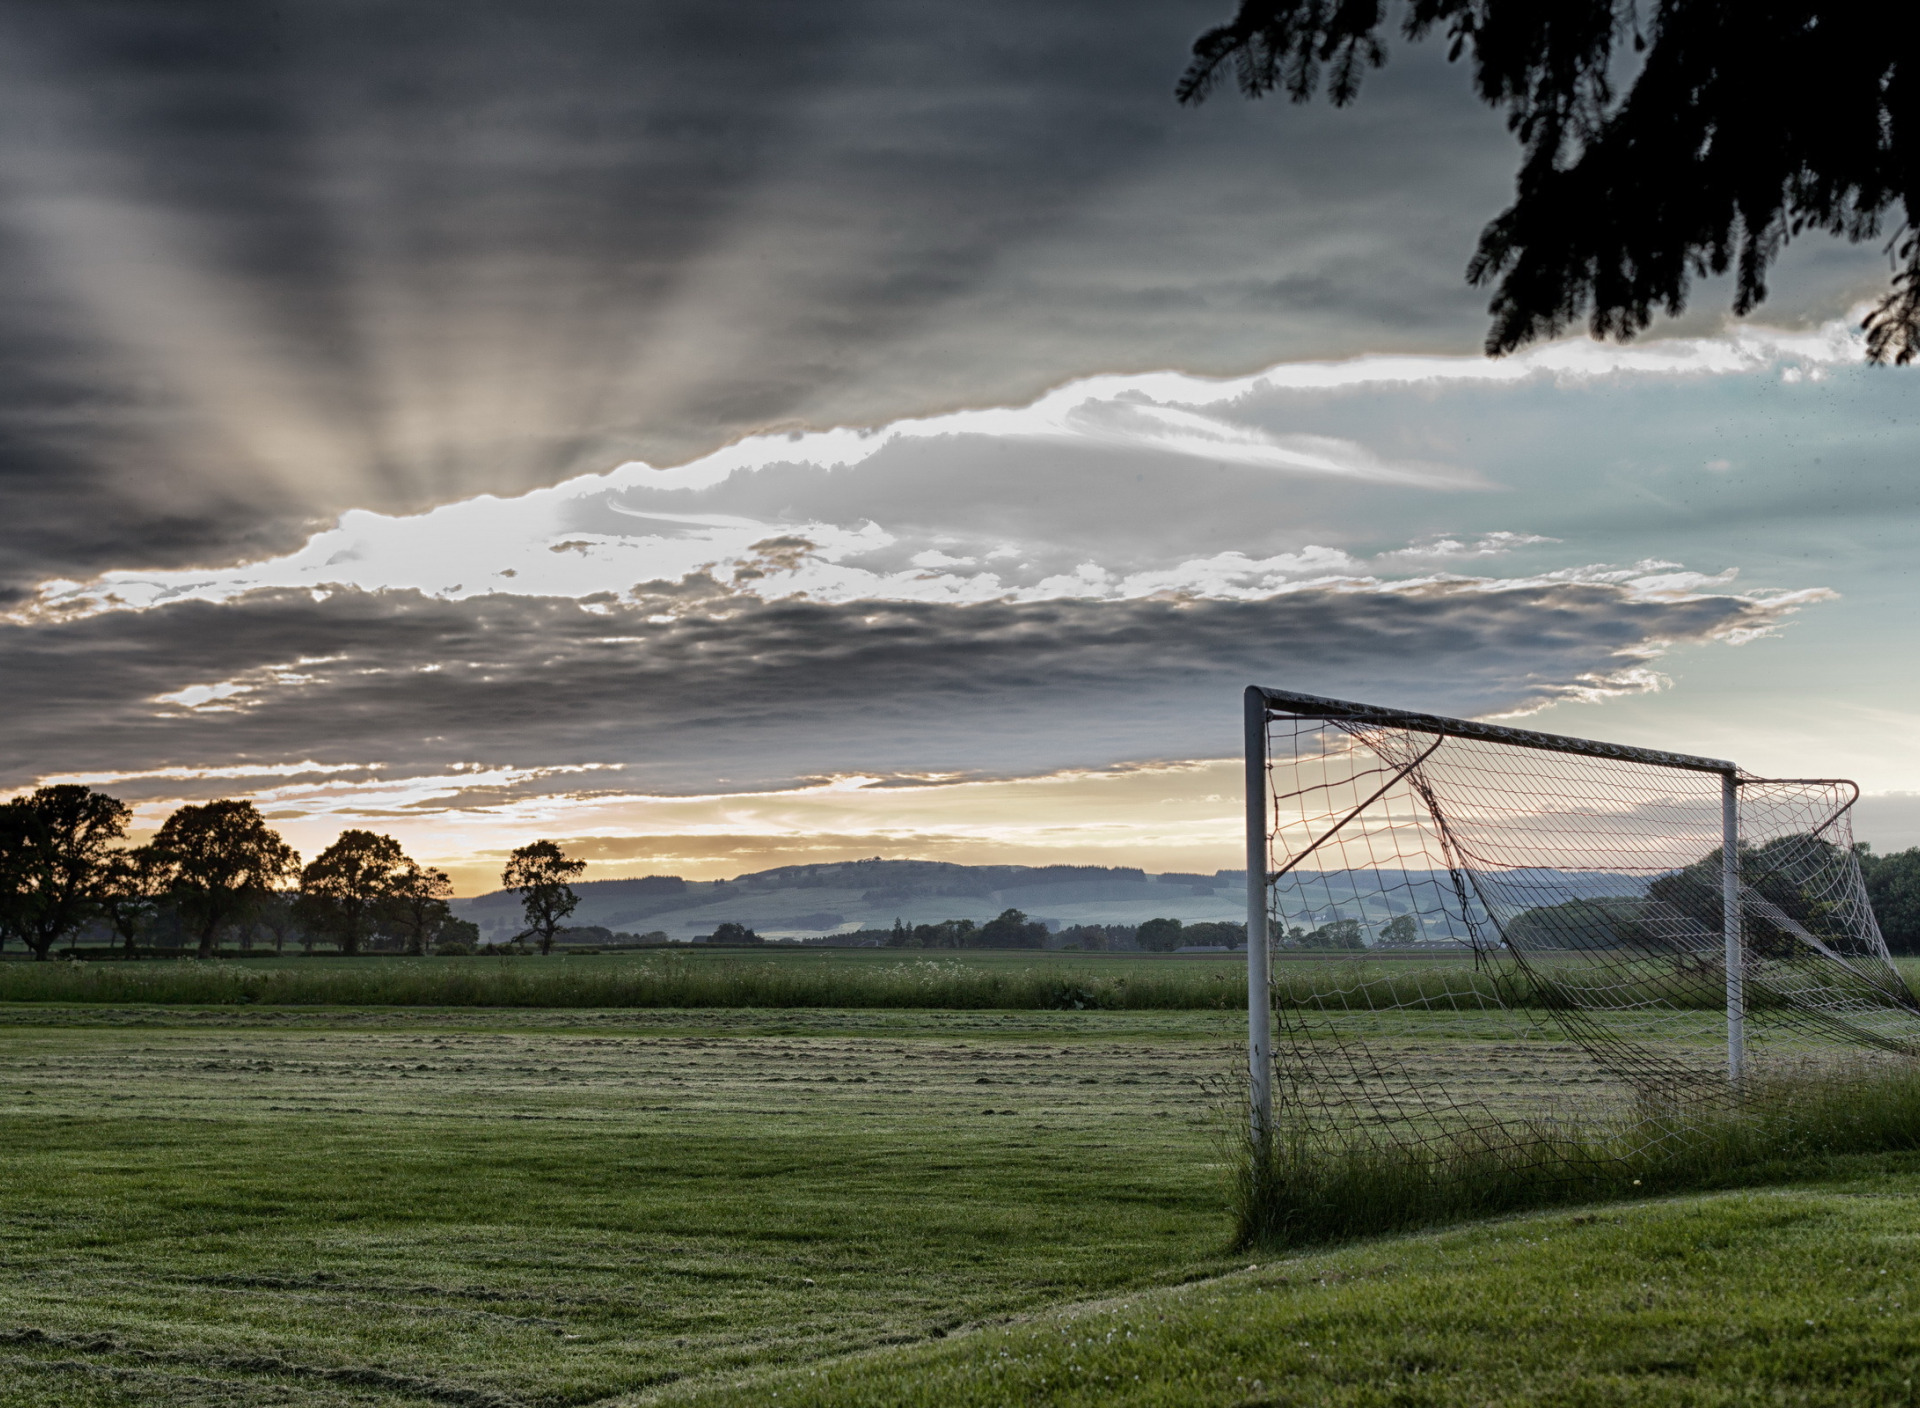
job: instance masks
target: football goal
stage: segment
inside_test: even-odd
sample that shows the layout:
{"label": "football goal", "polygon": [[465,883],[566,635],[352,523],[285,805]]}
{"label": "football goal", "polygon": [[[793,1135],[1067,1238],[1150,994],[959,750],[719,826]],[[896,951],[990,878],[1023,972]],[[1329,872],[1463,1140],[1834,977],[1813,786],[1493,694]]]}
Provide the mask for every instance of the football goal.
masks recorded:
{"label": "football goal", "polygon": [[1851,837],[1852,782],[1755,778],[1731,763],[1253,687],[1245,691],[1251,1113],[1256,1140],[1280,1128],[1360,1145],[1538,1138],[1542,1129],[1635,1119],[1737,1105],[1773,1073],[1824,1072],[1841,1063],[1883,1064],[1920,1053],[1920,1007],[1890,956],[1866,897]]}

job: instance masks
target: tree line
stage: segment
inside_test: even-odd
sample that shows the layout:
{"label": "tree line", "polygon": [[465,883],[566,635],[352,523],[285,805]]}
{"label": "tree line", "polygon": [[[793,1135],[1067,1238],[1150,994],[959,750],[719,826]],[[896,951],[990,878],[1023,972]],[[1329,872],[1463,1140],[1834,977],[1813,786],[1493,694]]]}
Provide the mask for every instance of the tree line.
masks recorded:
{"label": "tree line", "polygon": [[[1722,851],[1717,847],[1699,861],[1650,880],[1644,895],[1586,896],[1524,911],[1505,926],[1505,939],[1522,947],[1596,950],[1625,947],[1652,952],[1716,941],[1724,921]],[[1741,888],[1764,903],[1751,908],[1743,923],[1743,942],[1748,952],[1763,958],[1790,959],[1805,953],[1805,935],[1849,953],[1857,942],[1846,854],[1838,845],[1813,834],[1793,833],[1739,849]],[[1920,847],[1877,857],[1866,843],[1855,843],[1853,852],[1875,920],[1891,954],[1920,954]]]}
{"label": "tree line", "polygon": [[1184,946],[1243,946],[1246,941],[1246,925],[1227,922],[1184,923],[1174,918],[1152,918],[1138,925],[1072,925],[1052,934],[1043,921],[1031,920],[1023,911],[1011,908],[980,925],[969,919],[949,919],[936,924],[907,925],[897,918],[891,930],[879,931],[891,947],[932,949],[983,948],[1040,949],[1051,939],[1055,947],[1088,951],[1147,951],[1170,952]]}
{"label": "tree line", "polygon": [[[478,927],[451,915],[452,883],[444,871],[414,861],[391,835],[347,829],[307,865],[250,801],[226,799],[180,807],[145,844],[127,844],[132,810],[120,800],[80,785],[62,783],[0,803],[0,950],[16,938],[39,961],[88,930],[110,932],[120,953],[130,958],[155,951],[164,936],[208,959],[230,933],[269,931],[278,950],[292,935],[311,953],[316,942],[330,942],[343,955],[359,955],[376,940],[398,940],[407,953],[470,952],[478,941]],[[586,867],[548,839],[512,851],[501,882],[521,895],[527,925],[513,942],[537,941],[544,954],[579,901],[570,885]]]}
{"label": "tree line", "polygon": [[[1851,915],[1846,903],[1846,852],[1816,834],[1792,833],[1738,851],[1742,885],[1799,928],[1846,949],[1856,938],[1847,927]],[[1868,843],[1854,843],[1852,850],[1875,921],[1891,953],[1920,954],[1920,847],[1876,857]],[[1717,847],[1701,862],[1649,883],[1648,898],[1695,920],[1703,928],[1717,931],[1721,922],[1721,852]],[[1788,928],[1763,914],[1748,917],[1745,939],[1748,948],[1765,956],[1787,957],[1800,951]]]}
{"label": "tree line", "polygon": [[1876,919],[1890,950],[1903,955],[1920,954],[1920,847],[1880,856],[1873,855],[1870,845],[1859,843],[1854,847]]}

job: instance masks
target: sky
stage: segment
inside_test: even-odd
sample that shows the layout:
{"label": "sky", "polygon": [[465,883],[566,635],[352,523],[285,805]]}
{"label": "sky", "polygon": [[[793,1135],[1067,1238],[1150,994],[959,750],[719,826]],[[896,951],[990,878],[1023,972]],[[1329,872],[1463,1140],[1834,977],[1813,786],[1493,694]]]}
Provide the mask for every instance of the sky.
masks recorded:
{"label": "sky", "polygon": [[662,872],[703,879],[781,864],[870,856],[1209,869],[1239,864],[1239,690],[1256,683],[1734,759],[1757,774],[1857,778],[1859,835],[1885,850],[1920,844],[1920,754],[1912,600],[1917,370],[1866,366],[1855,328],[1888,274],[1880,249],[1809,237],[1787,247],[1763,308],[1736,321],[1721,282],[1626,347],[1577,337],[1488,361],[1484,294],[1461,277],[1479,229],[1511,196],[1515,144],[1436,47],[1399,45],[1351,109],[1170,97],[1192,37],[1226,13],[1220,0],[1118,4],[552,4],[13,0],[0,7],[0,666],[9,690],[0,789],[78,780],[128,799],[145,828],[185,801],[249,796],[309,858],[349,825],[389,832],[472,894],[491,887],[507,849],[546,836],[592,861],[591,878]]}

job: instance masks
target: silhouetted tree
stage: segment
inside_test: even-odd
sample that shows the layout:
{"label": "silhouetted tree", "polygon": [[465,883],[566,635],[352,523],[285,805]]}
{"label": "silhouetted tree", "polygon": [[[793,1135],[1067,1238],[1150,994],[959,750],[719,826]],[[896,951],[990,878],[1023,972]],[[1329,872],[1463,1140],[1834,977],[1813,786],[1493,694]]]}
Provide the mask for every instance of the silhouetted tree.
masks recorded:
{"label": "silhouetted tree", "polygon": [[1365,938],[1362,926],[1358,920],[1336,918],[1309,931],[1296,926],[1287,930],[1282,943],[1284,947],[1305,949],[1360,950],[1365,948]]}
{"label": "silhouetted tree", "polygon": [[[1489,105],[1503,107],[1523,151],[1514,204],[1486,227],[1466,273],[1476,286],[1497,280],[1486,350],[1496,356],[1588,318],[1594,336],[1627,338],[1648,326],[1656,310],[1679,314],[1695,277],[1735,270],[1734,312],[1743,316],[1766,299],[1766,270],[1789,238],[1814,229],[1856,241],[1880,237],[1892,221],[1893,287],[1864,323],[1871,358],[1906,364],[1920,351],[1920,29],[1907,8],[1849,0],[1780,0],[1735,5],[1713,0],[1468,0],[1408,0],[1398,28],[1411,41],[1444,30],[1453,59],[1471,51],[1475,92]],[[1336,106],[1354,101],[1365,70],[1385,63],[1390,10],[1378,0],[1242,0],[1233,20],[1202,35],[1176,92],[1181,102],[1199,102],[1229,73],[1249,97],[1283,89],[1295,103],[1310,99],[1323,79]],[[1630,42],[1639,67],[1621,93]]]}
{"label": "silhouetted tree", "polygon": [[1587,896],[1522,911],[1501,926],[1501,936],[1510,946],[1523,952],[1633,948],[1664,950],[1672,946],[1673,925],[1647,919],[1648,904],[1636,897]]}
{"label": "silhouetted tree", "polygon": [[394,837],[350,828],[305,868],[300,877],[301,906],[306,922],[335,937],[344,955],[357,955],[383,910],[391,903],[396,877],[412,864]]}
{"label": "silhouetted tree", "polygon": [[282,953],[288,935],[299,932],[298,893],[284,890],[275,890],[258,896],[252,914],[253,919],[273,936],[275,952]]}
{"label": "silhouetted tree", "polygon": [[27,935],[32,904],[32,864],[33,834],[28,817],[10,803],[0,807],[0,952],[4,951],[7,942],[18,937],[24,942]]}
{"label": "silhouetted tree", "polygon": [[555,842],[541,839],[512,852],[502,875],[503,886],[520,892],[528,927],[515,939],[538,935],[542,954],[551,954],[555,932],[578,905],[578,898],[568,883],[584,873],[587,863],[567,857]]}
{"label": "silhouetted tree", "polygon": [[434,948],[437,953],[453,955],[460,954],[469,954],[479,947],[481,935],[478,924],[449,915],[443,919],[434,936]]}
{"label": "silhouetted tree", "polygon": [[1244,945],[1246,941],[1246,924],[1227,921],[1202,921],[1182,926],[1180,933],[1180,946],[1218,946],[1230,948]]}
{"label": "silhouetted tree", "polygon": [[98,914],[112,843],[124,837],[131,810],[117,800],[78,784],[42,788],[0,805],[0,931],[21,938],[37,960],[45,960],[52,946]]}
{"label": "silhouetted tree", "polygon": [[1064,927],[1055,935],[1062,947],[1090,951],[1103,951],[1108,948],[1109,938],[1106,927],[1098,925],[1076,924]]}
{"label": "silhouetted tree", "polygon": [[404,937],[408,954],[423,955],[450,916],[448,902],[453,892],[450,878],[442,871],[410,862],[392,877],[388,909],[393,925]]}
{"label": "silhouetted tree", "polygon": [[[1741,886],[1818,939],[1846,946],[1849,940],[1830,894],[1849,860],[1846,852],[1817,835],[1795,833],[1772,838],[1756,847],[1741,846],[1738,853]],[[1723,933],[1724,909],[1722,850],[1716,846],[1700,861],[1649,881],[1647,895],[1665,911],[1693,921],[1702,933]],[[1763,913],[1746,912],[1741,935],[1747,950],[1764,956],[1785,957],[1805,952],[1801,939]]]}
{"label": "silhouetted tree", "polygon": [[915,925],[912,931],[912,945],[924,948],[957,948],[973,946],[977,943],[977,929],[973,921],[968,919],[950,919],[936,924]]}
{"label": "silhouetted tree", "polygon": [[1378,937],[1380,944],[1391,947],[1407,946],[1417,942],[1421,935],[1419,920],[1413,914],[1401,914],[1392,918],[1380,929]]}
{"label": "silhouetted tree", "polygon": [[1141,948],[1150,951],[1169,952],[1181,946],[1182,922],[1175,918],[1160,917],[1147,920],[1140,925],[1137,932],[1137,942]]}
{"label": "silhouetted tree", "polygon": [[97,905],[121,942],[126,956],[132,958],[138,955],[140,935],[151,923],[167,890],[168,878],[165,865],[152,846],[114,850],[106,855]]}
{"label": "silhouetted tree", "polygon": [[978,943],[983,947],[1037,948],[1043,945],[1049,932],[1044,922],[1029,920],[1023,911],[1010,908],[980,927]]}
{"label": "silhouetted tree", "polygon": [[198,957],[211,957],[221,927],[238,917],[254,897],[273,888],[296,872],[300,857],[264,820],[250,801],[221,800],[205,804],[184,806],[167,819],[151,846],[164,867],[169,891],[186,925],[198,936]]}

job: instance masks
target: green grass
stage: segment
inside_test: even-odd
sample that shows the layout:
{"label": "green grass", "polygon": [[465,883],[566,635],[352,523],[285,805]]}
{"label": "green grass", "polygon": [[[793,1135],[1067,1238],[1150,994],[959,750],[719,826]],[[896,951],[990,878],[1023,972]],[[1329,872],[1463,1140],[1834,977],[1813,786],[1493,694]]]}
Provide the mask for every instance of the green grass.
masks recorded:
{"label": "green grass", "polygon": [[1158,1408],[1324,1405],[1328,1408],[1704,1408],[1759,1403],[1831,1408],[1914,1404],[1920,1373],[1920,1163],[1912,1155],[1829,1162],[1821,1186],[1712,1195],[1543,1215],[1275,1260],[1200,1285],[1108,1298],[946,1340],[634,1399],[710,1408],[775,1404],[806,1408],[997,1408],[1010,1404]]}
{"label": "green grass", "polygon": [[[747,952],[682,948],[626,954],[401,959],[292,956],[212,962],[179,961],[0,962],[0,1003],[613,1008],[803,1008],[935,1010],[1229,1011],[1245,1009],[1244,961],[1236,957],[1039,952],[783,949]],[[1275,1006],[1364,1013],[1406,1006],[1471,1011],[1540,1001],[1528,992],[1496,992],[1493,975],[1461,957],[1372,958],[1296,955],[1275,963]],[[1669,968],[1643,963],[1645,995],[1668,1007],[1712,1012],[1724,1006],[1724,992],[1709,980],[1677,978]],[[1543,964],[1543,972],[1575,975],[1588,961],[1577,957]],[[1624,972],[1609,964],[1608,979],[1616,1000],[1631,996]]]}
{"label": "green grass", "polygon": [[[557,1405],[600,1403],[1571,1403],[1886,1402],[1920,1351],[1906,1296],[1920,1292],[1920,1155],[1837,1158],[1804,1139],[1776,1150],[1798,1161],[1743,1164],[1741,1178],[1850,1180],[1811,1190],[1610,1206],[1276,1259],[1273,1251],[1234,1254],[1219,1082],[1238,1060],[1240,1014],[1216,1011],[349,1008],[35,1003],[0,1008],[0,1408],[82,1405]],[[1526,1061],[1498,1014],[1457,1012],[1426,1033],[1433,1059],[1550,1079],[1552,1042]]]}
{"label": "green grass", "polygon": [[971,1010],[1244,1010],[1244,969],[1233,961],[1040,953],[931,954],[793,950],[754,954],[669,950],[630,955],[392,959],[295,958],[209,963],[188,961],[0,963],[0,1003],[50,1003],[605,1008],[869,1008]]}
{"label": "green grass", "polygon": [[1641,1112],[1636,1119],[1588,1125],[1535,1123],[1480,1135],[1469,1132],[1400,1144],[1372,1132],[1325,1138],[1284,1126],[1266,1143],[1242,1139],[1234,1186],[1238,1245],[1278,1247],[1311,1245],[1533,1208],[1761,1182],[1809,1159],[1920,1150],[1920,1071],[1904,1064],[1752,1076],[1736,1106]]}
{"label": "green grass", "polygon": [[801,1013],[801,1030],[778,1030],[767,1013],[356,1012],[14,1007],[0,1028],[0,1404],[139,1403],[572,1403],[938,1335],[977,1320],[1215,1271],[1225,1264],[1224,1186],[1203,1086],[1230,1057],[1232,1024],[1210,1014],[987,1014]]}

